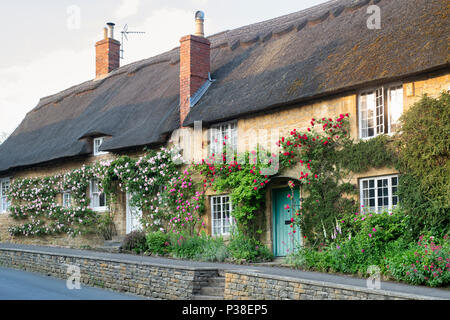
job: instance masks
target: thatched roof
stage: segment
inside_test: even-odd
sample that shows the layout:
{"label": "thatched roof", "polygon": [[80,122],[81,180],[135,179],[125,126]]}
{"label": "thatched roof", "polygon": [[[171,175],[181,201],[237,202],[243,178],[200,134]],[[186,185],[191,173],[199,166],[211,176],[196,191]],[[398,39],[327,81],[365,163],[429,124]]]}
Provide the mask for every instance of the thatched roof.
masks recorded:
{"label": "thatched roof", "polygon": [[[190,126],[196,119],[212,123],[336,93],[376,81],[399,79],[406,76],[449,66],[448,36],[450,32],[449,16],[450,8],[446,0],[341,0],[328,2],[309,9],[211,36],[211,64],[212,78],[216,80],[191,111],[183,125]],[[89,147],[83,137],[97,134],[111,136],[102,147],[103,151],[163,143],[166,134],[179,127],[179,47],[169,52],[119,68],[103,80],[89,81],[42,99],[10,137],[0,147],[0,172],[15,168],[88,153]],[[376,3],[381,9],[381,30],[367,29],[367,6]]]}

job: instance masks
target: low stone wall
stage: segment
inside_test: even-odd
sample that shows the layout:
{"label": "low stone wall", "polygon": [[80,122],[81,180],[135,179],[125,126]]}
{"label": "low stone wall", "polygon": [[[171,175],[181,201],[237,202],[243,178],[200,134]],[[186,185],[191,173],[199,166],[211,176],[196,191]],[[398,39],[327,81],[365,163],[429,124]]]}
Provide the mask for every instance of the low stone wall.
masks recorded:
{"label": "low stone wall", "polygon": [[430,297],[379,290],[362,288],[353,286],[288,277],[276,276],[247,271],[243,271],[227,270],[225,275],[226,279],[225,286],[225,294],[224,298],[227,300],[283,300],[287,299],[298,300],[428,300],[433,298]]}
{"label": "low stone wall", "polygon": [[30,251],[18,249],[2,249],[0,251],[0,265],[6,267],[41,273],[63,279],[68,279],[67,265],[74,265],[80,267],[81,283],[104,288],[160,299],[191,299],[202,287],[208,283],[208,279],[218,275],[217,269],[203,268],[176,267],[132,261],[98,258],[56,254],[46,252]]}
{"label": "low stone wall", "polygon": [[208,279],[212,277],[225,276],[225,287],[224,296],[225,300],[278,300],[282,299],[311,300],[414,300],[437,299],[428,296],[400,293],[390,291],[366,289],[362,287],[273,275],[247,270],[221,270],[216,268],[202,267],[172,266],[127,259],[127,255],[119,258],[117,254],[112,258],[94,255],[84,256],[78,253],[63,254],[44,251],[13,248],[0,248],[0,266],[13,268],[40,273],[66,280],[69,278],[68,265],[74,265],[80,267],[81,283],[122,292],[126,292],[159,299],[168,299],[175,300],[179,299],[190,300],[195,295],[200,293],[201,288],[208,285]]}

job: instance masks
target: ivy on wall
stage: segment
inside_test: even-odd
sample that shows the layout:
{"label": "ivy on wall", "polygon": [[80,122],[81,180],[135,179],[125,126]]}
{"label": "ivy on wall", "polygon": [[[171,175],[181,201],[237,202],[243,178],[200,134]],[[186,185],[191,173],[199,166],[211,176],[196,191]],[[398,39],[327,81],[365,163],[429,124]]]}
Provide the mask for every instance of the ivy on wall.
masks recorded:
{"label": "ivy on wall", "polygon": [[401,118],[402,130],[396,137],[396,145],[398,152],[398,169],[402,174],[399,180],[399,196],[402,202],[402,206],[410,218],[410,237],[418,237],[423,230],[443,236],[450,232],[450,112],[450,94],[443,92],[437,99],[425,95],[405,112]]}

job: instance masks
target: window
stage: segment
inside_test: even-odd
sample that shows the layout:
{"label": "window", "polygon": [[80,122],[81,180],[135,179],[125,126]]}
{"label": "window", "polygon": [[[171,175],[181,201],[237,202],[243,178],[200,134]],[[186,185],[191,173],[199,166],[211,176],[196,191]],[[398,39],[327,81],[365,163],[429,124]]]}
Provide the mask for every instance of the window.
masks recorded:
{"label": "window", "polygon": [[360,136],[362,139],[367,138],[374,137],[381,134],[388,134],[397,131],[399,128],[399,119],[403,111],[403,89],[402,85],[397,85],[395,86],[389,86],[378,88],[374,90],[362,92],[359,96],[359,114]]}
{"label": "window", "polygon": [[71,193],[69,192],[64,192],[62,196],[62,206],[65,208],[70,208],[71,206]]}
{"label": "window", "polygon": [[10,186],[10,179],[8,178],[4,179],[0,179],[0,213],[6,213],[10,206],[10,201],[8,201],[7,193],[8,193]]}
{"label": "window", "polygon": [[102,144],[104,140],[104,137],[100,137],[98,138],[94,138],[93,143],[93,152],[94,156],[106,154],[108,153],[106,152],[99,151],[100,147]]}
{"label": "window", "polygon": [[209,129],[210,135],[210,148],[209,153],[217,155],[222,153],[223,147],[223,143],[226,142],[228,148],[232,148],[235,152],[237,149],[237,121],[232,122],[224,123],[212,126],[210,130]]}
{"label": "window", "polygon": [[361,205],[363,205],[362,211],[367,212],[375,212],[380,213],[386,210],[390,210],[395,207],[398,203],[398,196],[396,195],[398,184],[398,176],[383,176],[385,177],[380,177],[364,179],[361,179],[360,184],[360,189]]}
{"label": "window", "polygon": [[212,228],[212,235],[227,235],[230,233],[231,219],[230,212],[231,214],[231,204],[229,196],[225,195],[226,196],[212,196],[211,199]]}
{"label": "window", "polygon": [[97,179],[92,179],[90,185],[90,197],[91,203],[90,205],[92,209],[98,211],[102,211],[107,210],[107,202],[105,193],[101,192],[99,187],[99,183]]}

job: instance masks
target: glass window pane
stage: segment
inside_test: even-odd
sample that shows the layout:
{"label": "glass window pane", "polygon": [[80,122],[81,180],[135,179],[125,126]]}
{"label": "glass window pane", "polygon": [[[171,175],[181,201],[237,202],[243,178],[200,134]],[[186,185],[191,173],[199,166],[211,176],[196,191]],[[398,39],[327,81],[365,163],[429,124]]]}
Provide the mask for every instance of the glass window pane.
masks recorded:
{"label": "glass window pane", "polygon": [[399,118],[401,117],[403,110],[403,89],[402,85],[397,87],[389,88],[388,95],[388,99],[389,117],[391,132],[397,131],[400,125],[399,122]]}

